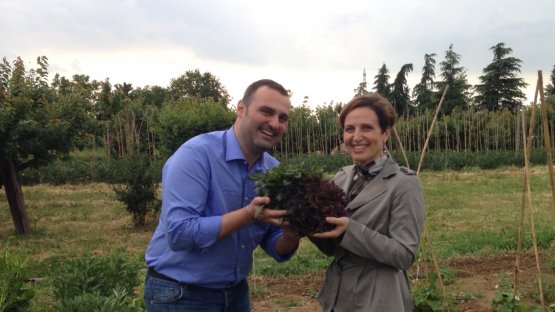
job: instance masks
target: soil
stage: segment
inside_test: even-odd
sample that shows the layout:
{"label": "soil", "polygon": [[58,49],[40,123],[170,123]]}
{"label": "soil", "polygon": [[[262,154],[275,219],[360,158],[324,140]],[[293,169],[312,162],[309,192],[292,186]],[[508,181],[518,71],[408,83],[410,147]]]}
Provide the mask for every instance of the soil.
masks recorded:
{"label": "soil", "polygon": [[[457,311],[473,312],[492,311],[491,303],[497,291],[496,285],[504,281],[512,283],[514,278],[515,255],[511,253],[484,257],[466,257],[440,263],[440,267],[454,269],[455,275],[450,284],[445,286],[447,292],[455,297],[457,302]],[[308,274],[293,276],[271,278],[265,277],[251,277],[250,286],[254,294],[252,300],[253,312],[280,312],[284,311],[313,312],[322,311],[315,297],[323,280],[324,271],[319,271]],[[519,290],[525,291],[534,285],[537,274],[535,257],[533,253],[522,254],[521,261],[521,268],[518,274],[518,280]],[[430,269],[431,264],[420,264],[419,272]],[[411,275],[415,276],[417,265],[411,269]],[[546,273],[546,269],[542,269],[542,273]],[[538,301],[533,303],[539,305]]]}

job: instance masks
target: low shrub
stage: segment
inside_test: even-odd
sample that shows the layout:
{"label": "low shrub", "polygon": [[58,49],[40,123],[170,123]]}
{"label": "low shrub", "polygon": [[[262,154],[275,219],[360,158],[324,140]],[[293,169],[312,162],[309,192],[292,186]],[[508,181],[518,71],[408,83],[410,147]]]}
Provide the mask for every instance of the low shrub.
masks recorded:
{"label": "low shrub", "polygon": [[25,272],[27,264],[26,260],[23,260],[10,254],[5,249],[0,256],[0,312],[17,311],[26,311],[30,304],[35,294],[34,290],[26,286],[25,282],[26,278]]}
{"label": "low shrub", "polygon": [[144,302],[128,296],[125,290],[117,289],[109,296],[103,296],[96,293],[85,293],[65,301],[56,308],[57,312],[86,312],[97,311],[132,312],[140,312],[145,311]]}
{"label": "low shrub", "polygon": [[[108,297],[114,293],[114,290],[132,297],[134,288],[139,284],[139,273],[140,265],[138,261],[130,259],[128,255],[122,252],[117,252],[107,256],[92,256],[68,260],[60,263],[59,268],[55,271],[52,281],[55,296],[64,304],[66,302],[84,294],[95,294],[99,296]],[[93,300],[89,298],[88,301]]]}

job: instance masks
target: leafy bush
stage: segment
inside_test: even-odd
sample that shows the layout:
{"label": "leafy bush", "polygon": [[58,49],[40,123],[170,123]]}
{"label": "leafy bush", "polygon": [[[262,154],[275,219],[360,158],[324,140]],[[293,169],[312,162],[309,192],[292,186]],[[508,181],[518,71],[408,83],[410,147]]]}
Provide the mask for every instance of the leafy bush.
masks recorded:
{"label": "leafy bush", "polygon": [[453,297],[449,295],[445,299],[441,290],[437,285],[438,283],[437,272],[430,272],[427,279],[419,280],[412,289],[413,302],[414,306],[414,311],[423,312],[453,311],[456,303]]}
{"label": "leafy bush", "polygon": [[144,226],[146,214],[150,212],[155,212],[160,210],[161,203],[157,196],[158,181],[156,175],[152,173],[151,167],[149,165],[148,161],[138,156],[133,156],[128,159],[128,161],[123,163],[124,170],[122,173],[123,184],[113,185],[112,188],[116,195],[117,199],[126,205],[126,209],[132,215],[133,223],[137,226]]}
{"label": "leafy bush", "polygon": [[316,232],[330,231],[334,226],[324,221],[326,216],[343,217],[346,204],[343,190],[330,181],[323,180],[323,169],[316,167],[289,165],[282,164],[262,174],[252,174],[252,179],[256,181],[256,185],[261,194],[271,198],[271,208],[279,210],[287,210],[288,214],[285,218],[298,232],[301,236]]}
{"label": "leafy bush", "polygon": [[132,295],[134,288],[139,284],[138,275],[140,266],[138,261],[131,261],[125,253],[118,252],[109,256],[92,256],[74,259],[62,262],[59,268],[55,273],[52,282],[55,294],[63,303],[84,294],[95,294],[101,296],[108,297],[112,295],[115,289],[130,296]]}
{"label": "leafy bush", "polygon": [[26,311],[35,293],[31,288],[26,287],[25,282],[25,277],[26,262],[20,259],[11,255],[5,250],[0,256],[0,312],[22,311]]}
{"label": "leafy bush", "polygon": [[64,302],[57,307],[57,311],[62,312],[96,312],[94,311],[102,312],[106,311],[121,312],[141,312],[145,310],[143,304],[145,303],[129,296],[125,290],[117,289],[109,296],[103,296],[96,293],[85,293],[70,299]]}

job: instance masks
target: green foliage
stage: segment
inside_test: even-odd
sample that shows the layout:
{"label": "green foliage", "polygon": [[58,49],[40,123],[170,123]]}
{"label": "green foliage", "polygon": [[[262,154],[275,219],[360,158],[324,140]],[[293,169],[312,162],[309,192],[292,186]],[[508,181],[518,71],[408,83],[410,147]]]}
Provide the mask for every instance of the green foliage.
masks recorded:
{"label": "green foliage", "polygon": [[285,218],[298,232],[301,236],[316,232],[330,231],[334,226],[325,222],[325,217],[330,216],[338,217],[344,215],[345,202],[343,190],[330,181],[324,180],[322,167],[313,166],[311,167],[302,165],[296,166],[282,164],[262,174],[252,174],[251,177],[255,182],[260,193],[271,198],[271,208],[279,210],[287,210],[288,214]]}
{"label": "green foliage", "polygon": [[392,86],[393,90],[392,91],[390,100],[395,109],[397,115],[400,116],[409,115],[411,110],[412,106],[410,102],[410,93],[407,80],[407,77],[413,69],[412,63],[410,63],[402,66],[395,79]]}
{"label": "green foliage", "polygon": [[467,81],[466,73],[466,69],[459,65],[461,56],[454,51],[452,43],[445,52],[445,58],[440,64],[440,74],[441,80],[436,82],[436,85],[438,94],[437,98],[440,99],[446,86],[449,86],[442,107],[444,114],[449,115],[456,108],[466,110],[469,106],[469,98],[470,86]]}
{"label": "green foliage", "polygon": [[[449,245],[439,247],[437,251],[440,256],[446,258],[458,255],[470,254],[482,250],[487,250],[510,251],[516,249],[517,237],[517,229],[502,229],[498,231],[460,231],[452,233],[438,233],[438,238],[442,241],[449,241]],[[555,230],[548,228],[540,227],[536,229],[537,244],[539,248],[548,248],[555,240]],[[532,247],[532,237],[530,233],[524,233],[522,239],[522,248],[528,249]]]}
{"label": "green foliage", "polygon": [[199,69],[187,71],[185,74],[177,78],[171,80],[168,92],[172,96],[175,101],[187,97],[194,97],[203,101],[212,101],[222,103],[224,107],[230,102],[230,97],[225,87],[221,84],[219,80],[209,72],[201,73]]}
{"label": "green foliage", "polygon": [[14,61],[13,68],[5,58],[0,69],[0,75],[2,79],[3,91],[0,95],[0,142],[4,143],[0,147],[0,159],[7,159],[12,160],[18,171],[24,168],[40,166],[53,160],[58,156],[68,154],[75,145],[78,137],[82,135],[90,120],[88,99],[77,95],[77,93],[57,96],[53,90],[49,88],[46,82],[48,78],[48,61],[46,57],[40,57],[36,60],[39,68],[26,71],[23,60],[19,58]]}
{"label": "green foliage", "polygon": [[34,290],[25,285],[27,262],[15,256],[9,254],[6,249],[0,256],[0,312],[9,312],[26,311],[30,304],[35,294]]}
{"label": "green foliage", "polygon": [[456,303],[453,297],[449,294],[447,298],[444,298],[440,288],[436,285],[438,284],[437,272],[430,272],[427,279],[418,280],[412,288],[412,292],[414,308],[414,311],[423,312],[429,312],[452,311],[454,310]]}
{"label": "green foliage", "polygon": [[501,42],[490,48],[494,53],[493,61],[487,67],[483,69],[483,75],[479,77],[481,84],[476,85],[475,88],[478,94],[475,99],[479,108],[491,111],[501,110],[505,108],[515,112],[521,108],[526,97],[524,93],[521,89],[527,86],[522,78],[517,77],[520,72],[521,60],[514,57],[508,57],[513,50],[507,47]]}
{"label": "green foliage", "polygon": [[122,175],[124,182],[120,184],[113,185],[112,188],[115,193],[117,200],[125,204],[127,210],[131,215],[135,226],[140,226],[144,225],[146,215],[150,212],[159,212],[161,203],[157,197],[157,193],[159,182],[157,175],[153,173],[148,161],[140,156],[134,155],[127,158],[124,163]]}
{"label": "green foliage", "polygon": [[63,312],[140,312],[145,311],[144,302],[136,299],[129,296],[125,290],[121,289],[114,289],[112,294],[109,296],[103,296],[96,293],[84,293],[65,301],[57,307],[56,311]]}
{"label": "green foliage", "polygon": [[429,109],[434,109],[433,105],[436,103],[436,99],[434,95],[435,87],[434,78],[435,80],[435,69],[436,59],[435,61],[436,53],[430,54],[425,54],[424,61],[425,59],[425,64],[422,69],[422,74],[420,82],[414,86],[413,93],[414,103],[417,108],[422,111]]}
{"label": "green foliage", "polygon": [[108,256],[91,256],[83,258],[72,259],[61,263],[59,267],[54,273],[52,280],[55,295],[63,303],[85,294],[95,294],[99,296],[108,297],[114,294],[115,289],[119,294],[132,297],[134,288],[139,284],[138,276],[140,264],[138,261],[131,260],[128,255],[122,252],[118,252]]}
{"label": "green foliage", "polygon": [[[435,171],[450,170],[465,170],[470,168],[493,169],[503,167],[524,167],[524,156],[522,150],[518,152],[503,150],[492,150],[480,152],[464,152],[442,151],[435,150],[433,151],[428,151],[422,165],[422,170],[431,170]],[[531,165],[542,165],[546,164],[546,150],[539,148],[531,151],[529,161]],[[406,152],[410,167],[416,169],[419,163],[421,152]],[[394,151],[391,154],[400,164],[404,165],[404,160],[399,152]]]}
{"label": "green foliage", "polygon": [[389,76],[389,71],[385,63],[384,63],[380,69],[379,69],[377,74],[375,77],[373,91],[374,91],[382,95],[391,101],[391,86],[389,82],[390,74]]}
{"label": "green foliage", "polygon": [[235,113],[226,107],[218,103],[210,101],[206,102],[200,102],[193,98],[185,98],[176,102],[165,105],[162,109],[159,116],[159,122],[155,130],[161,145],[160,149],[162,158],[165,158],[172,154],[182,143],[197,135],[211,131],[218,130],[226,130],[232,125],[235,118]]}
{"label": "green foliage", "polygon": [[511,291],[497,291],[496,295],[492,301],[491,306],[492,310],[498,312],[541,312],[542,310],[540,307],[523,302],[519,296],[514,296],[513,298]]}
{"label": "green foliage", "polygon": [[289,261],[278,263],[264,253],[260,252],[256,252],[254,274],[259,275],[273,277],[279,277],[293,275],[307,274],[307,273],[325,269],[333,259],[326,256],[316,250],[314,250],[308,253],[298,253],[292,257]]}

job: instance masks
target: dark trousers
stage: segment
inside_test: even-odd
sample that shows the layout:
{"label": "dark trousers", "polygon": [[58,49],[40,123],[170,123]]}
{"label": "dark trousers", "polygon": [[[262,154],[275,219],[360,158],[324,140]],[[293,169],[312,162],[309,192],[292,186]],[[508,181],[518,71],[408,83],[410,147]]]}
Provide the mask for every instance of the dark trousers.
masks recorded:
{"label": "dark trousers", "polygon": [[229,288],[219,289],[214,289],[178,283],[178,282],[153,276],[147,273],[144,292],[144,299],[148,312],[183,311],[226,312],[251,312],[248,283],[245,280]]}

